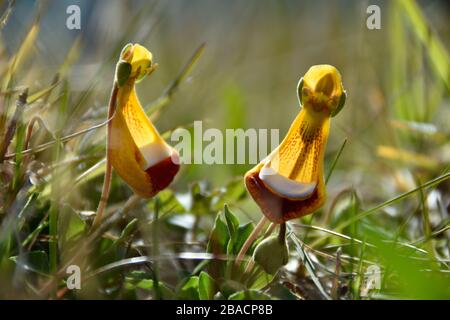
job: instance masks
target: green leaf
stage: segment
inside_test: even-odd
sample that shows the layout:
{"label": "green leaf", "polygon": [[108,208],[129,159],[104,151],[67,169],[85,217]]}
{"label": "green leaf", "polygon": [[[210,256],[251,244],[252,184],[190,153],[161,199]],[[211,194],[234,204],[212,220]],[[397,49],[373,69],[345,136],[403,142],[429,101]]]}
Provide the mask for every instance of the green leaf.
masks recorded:
{"label": "green leaf", "polygon": [[[231,279],[232,277],[234,266],[234,261],[230,259],[226,261],[225,262],[225,271],[224,275],[225,279]],[[234,240],[230,239],[227,244],[227,256],[229,257],[233,256],[233,241]]]}
{"label": "green leaf", "polygon": [[231,212],[226,204],[224,206],[224,212],[228,230],[230,238],[232,239],[234,237],[239,226],[239,221],[235,215]]}
{"label": "green leaf", "polygon": [[251,221],[247,223],[239,226],[236,232],[235,236],[233,240],[233,254],[238,254],[244,243],[254,229],[254,225]]}
{"label": "green leaf", "polygon": [[240,291],[246,290],[246,286],[242,283],[234,280],[228,280],[230,279],[223,281],[220,285],[220,291],[223,295],[223,296],[227,298],[233,294]]}
{"label": "green leaf", "polygon": [[199,278],[198,291],[200,300],[211,300],[213,299],[216,292],[216,287],[214,279],[205,272],[203,270],[200,274]]}
{"label": "green leaf", "polygon": [[114,244],[116,245],[124,241],[137,229],[138,225],[138,220],[139,219],[135,218],[128,223],[122,231],[119,237],[119,238],[116,239]]}
{"label": "green leaf", "polygon": [[189,300],[199,300],[199,277],[195,276],[193,276],[188,278],[180,288],[177,293],[177,297],[180,299]]}
{"label": "green leaf", "polygon": [[[132,292],[127,293],[130,295],[134,290],[139,289],[143,290],[148,291],[153,294],[154,290],[154,281],[148,278],[149,276],[148,274],[142,271],[134,271],[129,274],[125,279],[125,289]],[[173,291],[162,282],[159,282],[159,290],[161,291],[163,299],[174,299],[175,295]],[[133,297],[133,295],[130,296]]]}
{"label": "green leaf", "polygon": [[272,298],[271,296],[262,292],[258,290],[247,290],[243,291],[240,291],[233,294],[229,296],[228,300],[271,300]]}
{"label": "green leaf", "polygon": [[284,285],[281,283],[275,283],[271,285],[270,289],[271,295],[276,297],[280,299],[281,300],[298,300],[298,296],[297,296],[290,290]]}
{"label": "green leaf", "polygon": [[264,288],[269,284],[272,282],[275,277],[274,275],[271,275],[263,271],[262,267],[257,266],[258,270],[254,276],[252,276],[250,281],[248,281],[248,287],[249,289],[260,290]]}
{"label": "green leaf", "polygon": [[220,213],[217,214],[215,222],[209,238],[209,241],[207,247],[207,252],[215,254],[225,254],[227,251],[227,244],[230,238],[226,224],[222,221]]}
{"label": "green leaf", "polygon": [[[212,230],[209,239],[207,247],[207,252],[216,255],[227,254],[227,246],[230,239],[228,231],[226,224],[222,221],[220,212],[218,213]],[[213,259],[209,264],[208,270],[211,276],[216,279],[223,276],[226,264],[219,260]]]}
{"label": "green leaf", "polygon": [[[155,282],[151,279],[145,279],[140,281],[136,284],[136,288],[137,288],[148,291],[153,294],[154,292],[154,284]],[[175,295],[173,291],[169,288],[162,282],[161,281],[157,283],[159,283],[159,287],[158,287],[161,293],[161,299],[174,299]]]}

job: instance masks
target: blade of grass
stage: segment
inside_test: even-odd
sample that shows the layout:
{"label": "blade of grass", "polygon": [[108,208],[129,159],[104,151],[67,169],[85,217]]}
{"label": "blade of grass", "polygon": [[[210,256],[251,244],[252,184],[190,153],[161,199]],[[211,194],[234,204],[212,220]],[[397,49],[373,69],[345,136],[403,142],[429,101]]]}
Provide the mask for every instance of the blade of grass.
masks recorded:
{"label": "blade of grass", "polygon": [[[19,96],[16,102],[16,108],[12,117],[9,123],[5,136],[3,137],[3,141],[0,141],[0,164],[5,158],[5,154],[8,148],[11,143],[13,138],[16,133],[17,126],[20,125],[21,120],[23,112],[25,108],[27,101],[28,93],[28,89],[25,89]],[[23,156],[19,153],[19,159]],[[20,151],[21,150],[15,150]]]}
{"label": "blade of grass", "polygon": [[34,45],[37,35],[39,31],[39,17],[33,23],[30,29],[17,52],[12,58],[9,68],[7,69],[5,77],[3,78],[2,87],[2,91],[6,91],[10,84],[12,78],[14,74],[18,68],[29,55]]}
{"label": "blade of grass", "polygon": [[[57,273],[58,267],[58,216],[60,211],[61,183],[61,179],[60,175],[62,171],[55,168],[51,175],[55,175],[55,177],[52,181],[51,190],[53,200],[50,208],[49,217],[49,234],[50,238],[49,247],[50,273],[54,275]],[[61,157],[60,136],[63,128],[66,121],[69,98],[69,87],[67,81],[66,81],[63,88],[62,97],[60,108],[58,111],[58,121],[59,127],[56,134],[57,143],[56,144],[53,153],[54,162],[58,163]],[[52,294],[56,294],[56,286]]]}
{"label": "blade of grass", "polygon": [[327,184],[332,174],[339,159],[344,149],[347,142],[347,138],[345,138],[340,147],[334,159],[326,176],[325,180],[325,184]]}
{"label": "blade of grass", "polygon": [[39,224],[25,239],[22,243],[22,247],[27,248],[28,252],[31,249],[39,234],[49,225],[49,221],[47,220],[48,216],[46,214]]}
{"label": "blade of grass", "polygon": [[193,67],[200,57],[204,50],[206,45],[205,42],[199,46],[191,57],[182,69],[178,75],[167,88],[162,95],[162,96],[145,108],[148,114],[151,114],[152,120],[156,120],[158,116],[158,112],[164,107],[169,104],[175,92],[178,88],[180,84],[187,76],[191,71]]}
{"label": "blade of grass", "polygon": [[341,267],[341,257],[342,249],[343,248],[339,247],[336,253],[335,271],[334,272],[335,274],[332,282],[331,297],[335,300],[339,299],[339,293],[340,295],[339,288],[340,290],[339,279]]}
{"label": "blade of grass", "polygon": [[412,27],[411,29],[426,49],[435,71],[445,84],[448,90],[450,90],[450,72],[449,55],[439,37],[426,20],[419,7],[415,1],[407,0],[400,0],[398,3],[408,19]]}
{"label": "blade of grass", "polygon": [[[429,239],[431,235],[431,227],[429,213],[428,206],[426,202],[426,196],[424,191],[422,187],[419,191],[420,200],[422,211],[421,209],[423,228],[423,233],[425,238]],[[430,258],[438,259],[434,253],[434,248],[431,242],[427,242],[426,247],[431,257]]]}
{"label": "blade of grass", "polygon": [[361,299],[361,293],[364,283],[363,261],[363,260],[365,249],[365,242],[363,242],[363,243],[360,250],[359,260],[357,276],[357,280],[352,287],[353,291],[353,298],[356,299]]}
{"label": "blade of grass", "polygon": [[[291,223],[292,226],[298,228],[304,228],[311,229],[327,233],[327,234],[358,243],[362,245],[363,241],[353,237],[331,230],[322,227],[311,225],[302,224],[296,223]],[[420,248],[414,246],[415,242],[411,243],[407,243],[401,242],[396,241],[396,244],[402,246],[410,248],[420,253],[427,254],[427,251]],[[324,238],[319,238],[318,240],[310,244],[310,248],[315,248]],[[440,233],[445,231],[445,228],[431,235],[437,236]],[[376,248],[376,246],[366,241],[366,246]],[[425,239],[422,239],[416,242],[425,241]],[[393,242],[388,240],[387,240],[384,242]]]}
{"label": "blade of grass", "polygon": [[[155,203],[154,210],[154,219],[152,223],[152,242],[153,246],[152,251],[153,255],[157,257],[159,254],[159,240],[158,231],[159,217],[160,201],[159,197],[155,197],[154,202]],[[160,300],[163,298],[161,289],[159,285],[159,267],[157,261],[153,261],[153,274],[154,292],[156,300]]]}
{"label": "blade of grass", "polygon": [[[331,301],[331,297],[327,294],[320,281],[315,271],[315,268],[313,263],[300,241],[293,232],[289,232],[289,235],[291,239],[292,239],[294,243],[298,253],[305,266],[305,267],[310,275],[312,280],[324,298]],[[291,229],[289,225],[288,224],[289,229]]]}
{"label": "blade of grass", "polygon": [[[57,141],[55,140],[47,142],[32,148],[27,149],[21,152],[22,156],[23,155],[34,153],[41,152],[48,149],[54,145],[56,143],[64,143],[69,141],[77,137],[107,125],[112,119],[112,117],[99,124],[90,127],[71,134],[65,136],[58,139],[60,140]],[[10,154],[6,154],[3,159],[10,159],[16,156],[16,153],[12,153]]]}
{"label": "blade of grass", "polygon": [[0,31],[4,28],[7,23],[12,12],[15,4],[15,0],[10,0],[7,8],[3,14],[0,18]]}
{"label": "blade of grass", "polygon": [[356,221],[360,220],[378,211],[383,208],[393,204],[414,194],[422,189],[425,189],[433,187],[442,182],[450,178],[450,172],[439,176],[421,185],[409,191],[399,195],[376,206],[368,210],[364,211],[360,213],[336,227],[335,230],[339,231],[348,226]]}
{"label": "blade of grass", "polygon": [[429,238],[425,238],[419,239],[411,243],[411,245],[424,243],[437,236],[447,231],[448,230],[450,230],[450,222],[449,224],[441,229],[430,234]]}
{"label": "blade of grass", "polygon": [[57,82],[55,83],[54,83],[48,87],[41,90],[28,96],[27,103],[30,104],[47,95],[51,93],[60,83],[61,82]]}

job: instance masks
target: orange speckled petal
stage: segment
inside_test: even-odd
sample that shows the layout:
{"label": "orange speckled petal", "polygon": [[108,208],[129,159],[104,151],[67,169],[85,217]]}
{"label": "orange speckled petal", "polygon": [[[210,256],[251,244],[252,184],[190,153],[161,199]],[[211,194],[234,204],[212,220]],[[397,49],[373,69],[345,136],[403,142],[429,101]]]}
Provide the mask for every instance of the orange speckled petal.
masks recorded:
{"label": "orange speckled petal", "polygon": [[[277,149],[270,155],[245,175],[245,184],[251,195],[268,219],[276,223],[280,223],[312,213],[323,205],[325,198],[325,189],[323,177],[323,157],[329,131],[329,118],[312,119],[306,110],[302,110],[294,121],[285,138]],[[263,181],[265,177],[261,175],[261,170],[267,166],[284,179],[294,182],[301,187],[302,193],[296,197],[280,191],[282,187],[271,184],[270,181],[283,181],[279,179]]]}
{"label": "orange speckled petal", "polygon": [[111,133],[108,151],[112,165],[121,178],[139,195],[145,197],[151,197],[169,185],[178,171],[179,167],[178,162],[171,161],[178,158],[178,156],[175,150],[166,144],[146,115],[137,98],[134,88],[134,84],[132,81],[120,89],[117,109],[111,125]]}

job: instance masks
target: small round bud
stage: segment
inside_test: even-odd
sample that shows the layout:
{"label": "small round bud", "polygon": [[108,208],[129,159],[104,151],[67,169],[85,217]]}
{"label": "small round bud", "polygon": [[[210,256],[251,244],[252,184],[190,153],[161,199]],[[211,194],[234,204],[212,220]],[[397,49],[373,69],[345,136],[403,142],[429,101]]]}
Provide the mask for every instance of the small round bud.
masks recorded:
{"label": "small round bud", "polygon": [[289,254],[287,245],[286,240],[280,241],[279,237],[275,236],[270,236],[259,243],[254,252],[253,257],[256,263],[260,265],[263,269],[266,272],[273,275],[283,266],[288,262],[289,258]]}

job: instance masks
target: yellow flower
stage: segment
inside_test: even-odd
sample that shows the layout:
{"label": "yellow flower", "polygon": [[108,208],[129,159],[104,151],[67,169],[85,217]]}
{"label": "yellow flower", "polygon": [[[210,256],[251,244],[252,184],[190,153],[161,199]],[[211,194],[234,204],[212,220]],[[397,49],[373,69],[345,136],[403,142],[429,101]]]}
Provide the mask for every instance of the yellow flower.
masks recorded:
{"label": "yellow flower", "polygon": [[336,115],[344,105],[346,94],[343,88],[340,74],[335,67],[328,65],[317,65],[310,68],[305,75],[299,82],[298,89],[298,97],[302,108],[282,142],[272,153],[256,166],[247,172],[245,176],[245,183],[248,190],[267,218],[273,222],[280,223],[312,213],[321,207],[324,203],[326,195],[323,173],[324,152],[329,132],[330,118]]}
{"label": "yellow flower", "polygon": [[123,50],[116,71],[116,84],[118,88],[116,102],[116,110],[111,122],[110,135],[108,139],[108,155],[113,167],[121,178],[139,195],[143,197],[151,197],[169,185],[179,169],[179,157],[177,152],[166,143],[145,113],[138,99],[135,89],[135,83],[156,69],[152,62],[152,54],[145,48],[138,44],[133,45],[129,44]]}

